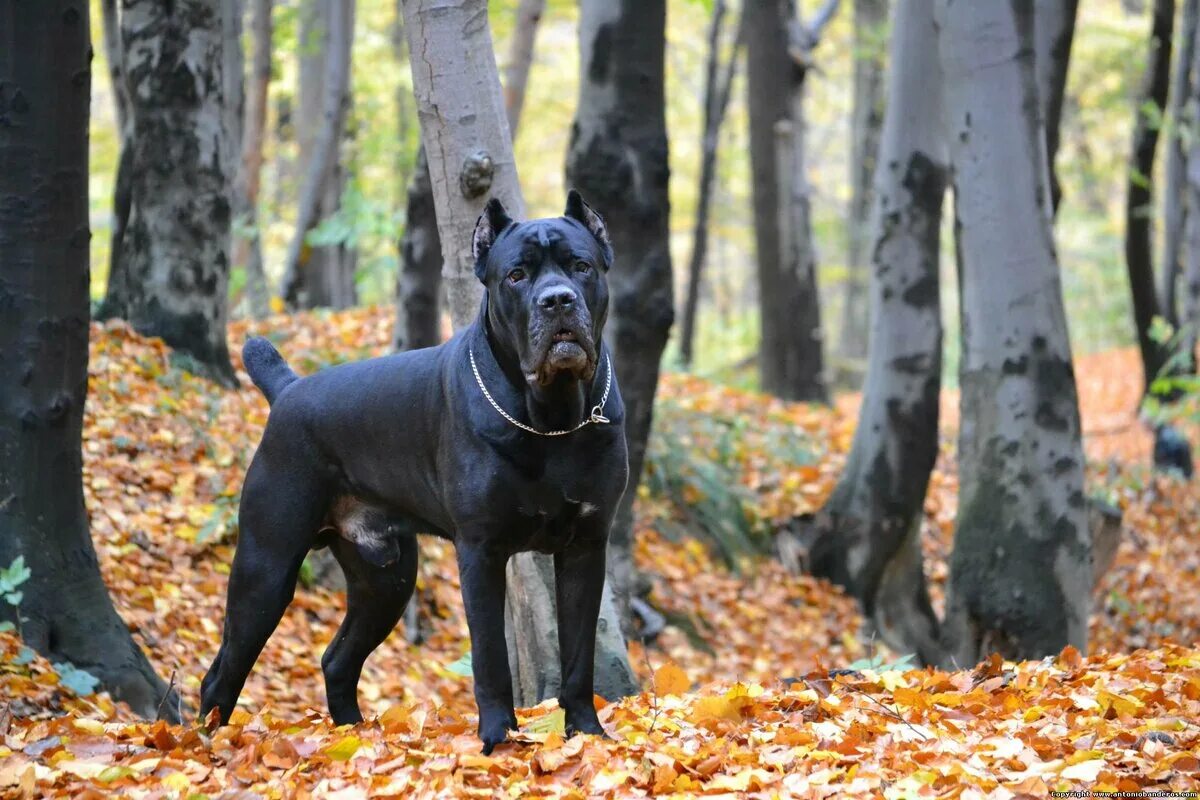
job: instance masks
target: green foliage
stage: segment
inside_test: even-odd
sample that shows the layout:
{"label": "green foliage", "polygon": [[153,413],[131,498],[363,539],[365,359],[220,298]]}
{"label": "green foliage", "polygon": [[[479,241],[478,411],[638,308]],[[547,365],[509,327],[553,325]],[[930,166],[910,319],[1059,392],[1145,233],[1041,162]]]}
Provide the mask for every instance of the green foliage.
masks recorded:
{"label": "green foliage", "polygon": [[866,658],[859,659],[848,665],[847,669],[858,671],[868,670],[873,672],[906,671],[919,668],[915,654],[906,654],[891,662],[886,661],[881,654],[875,653]]}
{"label": "green foliage", "polygon": [[473,677],[473,672],[472,653],[468,649],[460,658],[446,666],[446,670],[456,675],[463,677]]}
{"label": "green foliage", "polygon": [[59,675],[61,685],[78,696],[85,696],[95,693],[100,683],[99,679],[90,673],[77,667],[69,662],[62,662],[51,665]]}
{"label": "green foliage", "polygon": [[7,568],[0,569],[0,594],[7,603],[15,607],[19,607],[24,595],[19,589],[31,576],[31,571],[25,564],[24,555],[16,557]]}

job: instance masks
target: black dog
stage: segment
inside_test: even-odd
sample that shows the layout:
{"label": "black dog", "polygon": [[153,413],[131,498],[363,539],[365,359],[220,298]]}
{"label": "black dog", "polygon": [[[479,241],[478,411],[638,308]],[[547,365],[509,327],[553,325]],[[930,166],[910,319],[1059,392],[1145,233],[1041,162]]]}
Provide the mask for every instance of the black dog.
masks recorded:
{"label": "black dog", "polygon": [[602,336],[608,303],[606,276],[613,255],[602,219],[572,190],[564,217],[514,223],[497,200],[490,201],[473,234],[476,273],[486,288],[479,317],[444,345],[330,368],[300,379],[265,339],[251,339],[244,348],[245,367],[273,407],[263,437],[247,473],[240,508],[240,536],[231,572],[222,645],[202,684],[201,716],[214,707],[228,721],[248,673],[292,598],[301,563],[309,549],[330,545],[348,580],[347,616],[322,658],[330,713],[337,724],[361,721],[356,689],[364,661],[395,627],[413,591],[417,557],[416,532],[430,532],[454,540],[471,642],[480,736],[485,754],[517,727],[504,630],[505,565],[513,553],[534,550],[554,555],[562,676],[560,700],[569,730],[603,734],[593,706],[593,661],[609,528],[628,475],[621,397]]}

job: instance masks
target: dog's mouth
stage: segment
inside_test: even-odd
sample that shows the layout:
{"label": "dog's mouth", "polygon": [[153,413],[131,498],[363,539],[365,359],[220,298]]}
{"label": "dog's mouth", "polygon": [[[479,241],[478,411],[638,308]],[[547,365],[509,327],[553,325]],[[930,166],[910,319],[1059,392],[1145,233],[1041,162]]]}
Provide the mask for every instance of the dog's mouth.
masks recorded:
{"label": "dog's mouth", "polygon": [[589,380],[595,371],[595,348],[580,322],[573,320],[565,323],[561,322],[554,326],[547,326],[542,336],[536,336],[531,351],[540,355],[532,369],[526,369],[527,379],[542,386],[548,385],[564,372],[579,380]]}

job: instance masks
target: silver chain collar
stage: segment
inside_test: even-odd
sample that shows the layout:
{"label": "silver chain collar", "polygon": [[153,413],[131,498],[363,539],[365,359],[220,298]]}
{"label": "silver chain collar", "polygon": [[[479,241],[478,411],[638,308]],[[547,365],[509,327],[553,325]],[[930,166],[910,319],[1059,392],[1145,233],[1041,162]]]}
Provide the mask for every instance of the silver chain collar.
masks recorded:
{"label": "silver chain collar", "polygon": [[513,425],[528,432],[543,436],[560,436],[572,433],[590,424],[607,424],[611,420],[602,414],[611,390],[612,373],[611,358],[606,352],[605,357],[606,379],[602,397],[599,403],[592,408],[589,416],[573,428],[567,430],[547,431],[540,431],[515,419],[504,410],[496,401],[486,387],[478,369],[473,352],[473,348],[468,348],[471,366],[478,385],[485,397],[496,411],[505,419]]}

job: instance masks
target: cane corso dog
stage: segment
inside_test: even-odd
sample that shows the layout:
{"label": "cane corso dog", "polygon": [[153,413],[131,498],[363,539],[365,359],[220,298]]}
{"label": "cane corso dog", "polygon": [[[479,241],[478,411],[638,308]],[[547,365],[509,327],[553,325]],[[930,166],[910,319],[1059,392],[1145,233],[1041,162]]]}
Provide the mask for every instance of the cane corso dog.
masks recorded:
{"label": "cane corso dog", "polygon": [[215,708],[228,721],[251,667],[289,604],[303,559],[310,548],[331,547],[347,578],[347,614],[322,659],[329,711],[337,725],[361,721],[356,690],[364,660],[390,633],[413,593],[417,564],[417,533],[433,533],[454,541],[471,643],[480,737],[486,754],[517,727],[504,629],[505,564],[515,552],[534,551],[553,554],[562,676],[559,698],[569,731],[602,734],[593,703],[593,661],[609,529],[628,477],[623,405],[603,335],[609,300],[606,276],[614,255],[601,217],[572,190],[563,217],[516,222],[494,198],[479,219],[472,239],[476,274],[486,289],[477,319],[443,345],[328,368],[301,379],[267,340],[251,338],[243,351],[246,370],[272,406],[265,431],[245,479],[239,514],[240,534],[231,570],[222,645],[202,684],[201,716]]}

